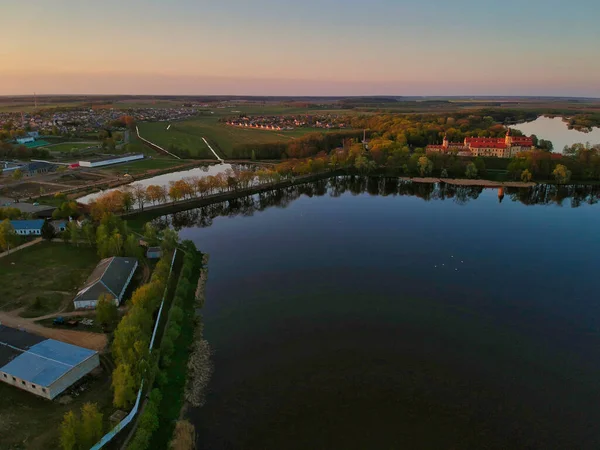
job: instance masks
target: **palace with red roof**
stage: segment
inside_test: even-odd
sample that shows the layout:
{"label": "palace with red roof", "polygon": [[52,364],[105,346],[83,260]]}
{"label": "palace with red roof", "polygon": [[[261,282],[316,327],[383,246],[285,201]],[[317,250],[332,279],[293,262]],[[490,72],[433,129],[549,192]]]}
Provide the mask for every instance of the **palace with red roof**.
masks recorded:
{"label": "palace with red roof", "polygon": [[428,145],[426,149],[427,153],[456,153],[460,156],[482,156],[504,158],[510,158],[524,151],[529,151],[534,149],[533,141],[532,137],[520,136],[512,136],[509,128],[504,138],[474,137],[465,138],[463,142],[449,142],[445,134],[442,145]]}

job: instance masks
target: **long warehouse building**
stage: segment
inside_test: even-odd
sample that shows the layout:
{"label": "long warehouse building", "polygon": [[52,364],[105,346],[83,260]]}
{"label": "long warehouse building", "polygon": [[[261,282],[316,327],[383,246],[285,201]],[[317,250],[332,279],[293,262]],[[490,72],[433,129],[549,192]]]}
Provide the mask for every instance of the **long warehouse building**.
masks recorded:
{"label": "long warehouse building", "polygon": [[98,352],[73,345],[35,335],[24,331],[0,325],[0,380],[15,387],[51,400],[75,383],[94,369],[99,366],[99,357]]}
{"label": "long warehouse building", "polygon": [[144,154],[126,154],[118,156],[109,156],[101,158],[79,161],[79,167],[93,168],[111,165],[144,159]]}

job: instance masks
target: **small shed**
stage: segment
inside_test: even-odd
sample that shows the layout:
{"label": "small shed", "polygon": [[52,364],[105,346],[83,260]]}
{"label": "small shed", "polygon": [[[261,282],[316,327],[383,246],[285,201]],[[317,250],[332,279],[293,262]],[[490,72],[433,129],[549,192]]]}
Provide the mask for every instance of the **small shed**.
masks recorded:
{"label": "small shed", "polygon": [[66,231],[67,227],[67,222],[63,220],[55,220],[50,222],[56,233],[58,233]]}
{"label": "small shed", "polygon": [[157,259],[161,258],[162,254],[161,248],[159,247],[149,247],[146,253],[146,257],[149,259]]}

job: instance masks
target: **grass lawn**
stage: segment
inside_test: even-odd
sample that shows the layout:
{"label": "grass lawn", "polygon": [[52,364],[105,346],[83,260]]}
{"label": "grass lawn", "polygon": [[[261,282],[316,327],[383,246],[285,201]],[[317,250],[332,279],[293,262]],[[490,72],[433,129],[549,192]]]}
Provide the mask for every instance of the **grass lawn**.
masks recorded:
{"label": "grass lawn", "polygon": [[76,292],[95,267],[99,260],[94,249],[84,246],[76,247],[59,243],[42,242],[0,259],[0,309],[7,311],[25,307],[23,314],[28,317],[35,317],[60,310],[61,305],[69,306]]}
{"label": "grass lawn", "polygon": [[0,449],[25,449],[36,450],[59,449],[59,427],[65,413],[72,409],[78,416],[82,405],[87,402],[96,403],[100,411],[104,413],[105,429],[109,429],[108,418],[114,411],[112,404],[112,393],[109,374],[103,372],[97,377],[89,376],[80,381],[87,388],[68,404],[61,404],[56,399],[52,401],[41,398],[4,383],[0,383]]}
{"label": "grass lawn", "polygon": [[128,173],[133,175],[146,172],[150,170],[155,170],[166,169],[184,164],[185,160],[181,160],[158,158],[150,158],[129,163],[121,164],[105,168],[118,175]]}
{"label": "grass lawn", "polygon": [[66,142],[48,146],[43,147],[50,151],[67,152],[67,153],[76,150],[84,149],[90,147],[101,146],[101,143],[97,141],[90,141],[86,142]]}

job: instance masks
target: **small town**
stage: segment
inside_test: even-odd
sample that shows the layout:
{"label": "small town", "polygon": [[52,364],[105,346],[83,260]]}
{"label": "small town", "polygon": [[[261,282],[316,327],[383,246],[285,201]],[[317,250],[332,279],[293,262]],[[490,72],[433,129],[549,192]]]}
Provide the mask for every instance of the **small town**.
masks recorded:
{"label": "small town", "polygon": [[222,119],[227,125],[241,127],[268,130],[280,131],[284,130],[288,131],[300,128],[343,129],[348,128],[345,117],[330,115],[298,115],[296,116],[243,116],[241,117]]}

